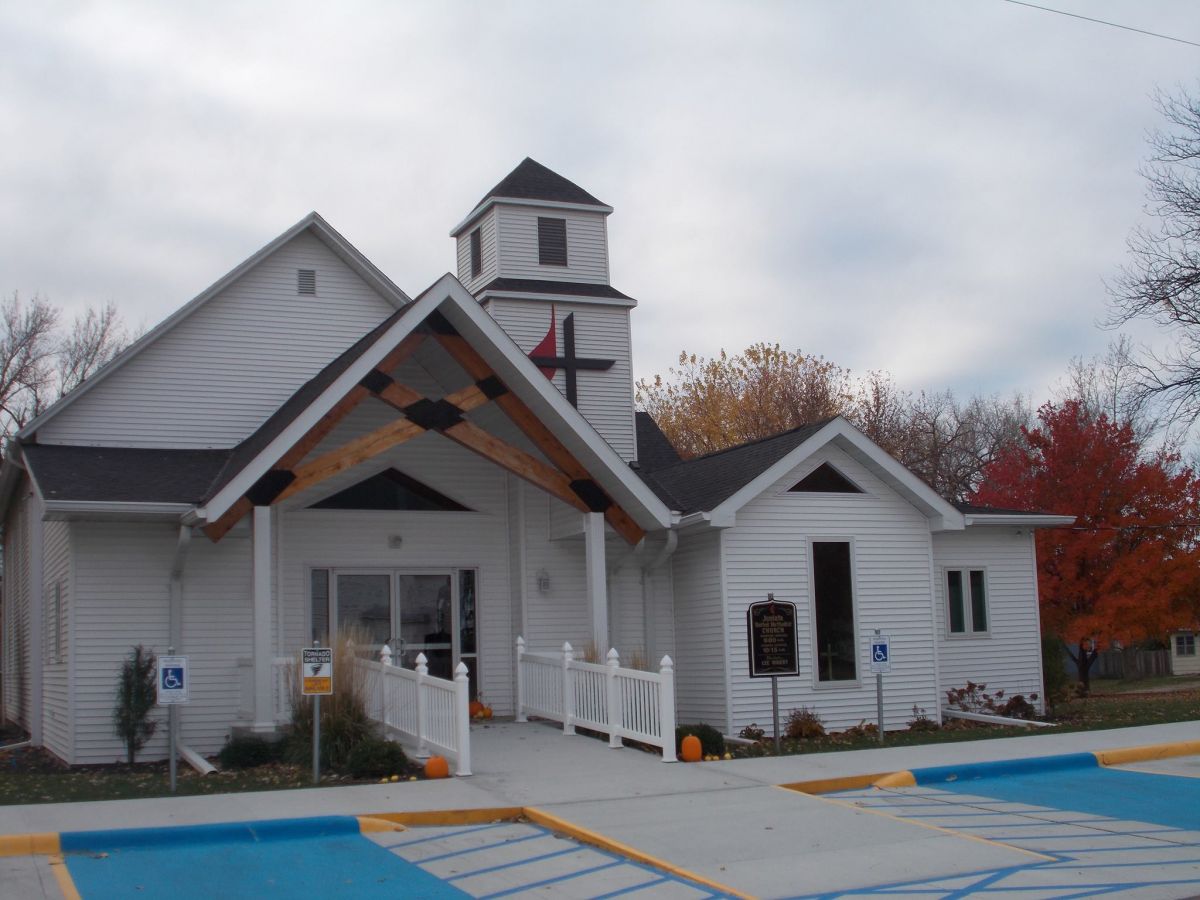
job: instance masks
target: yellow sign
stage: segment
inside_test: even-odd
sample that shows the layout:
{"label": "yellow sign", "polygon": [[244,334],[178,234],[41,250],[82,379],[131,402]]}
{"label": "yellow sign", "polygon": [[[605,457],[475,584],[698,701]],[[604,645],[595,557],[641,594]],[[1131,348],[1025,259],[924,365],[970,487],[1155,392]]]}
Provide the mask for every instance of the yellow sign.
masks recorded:
{"label": "yellow sign", "polygon": [[331,648],[303,648],[302,653],[301,665],[302,673],[302,695],[328,695],[333,693],[333,661]]}

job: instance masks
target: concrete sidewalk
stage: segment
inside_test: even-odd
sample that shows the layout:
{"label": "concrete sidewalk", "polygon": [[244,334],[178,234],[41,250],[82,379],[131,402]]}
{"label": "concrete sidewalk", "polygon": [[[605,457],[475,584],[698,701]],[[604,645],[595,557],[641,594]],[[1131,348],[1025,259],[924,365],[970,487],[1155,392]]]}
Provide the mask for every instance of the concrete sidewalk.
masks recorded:
{"label": "concrete sidewalk", "polygon": [[548,724],[500,722],[472,727],[474,776],[465,779],[194,797],[0,807],[0,834],[174,825],[331,815],[535,806],[585,831],[630,846],[670,864],[756,897],[784,896],[882,882],[899,871],[916,878],[1029,863],[1028,853],[883,817],[775,787],[780,784],[925,767],[1049,755],[1200,739],[1200,722],[1096,732],[1050,734],[972,742],[696,764],[663,764],[657,756],[630,749],[615,750],[594,739],[566,736]]}

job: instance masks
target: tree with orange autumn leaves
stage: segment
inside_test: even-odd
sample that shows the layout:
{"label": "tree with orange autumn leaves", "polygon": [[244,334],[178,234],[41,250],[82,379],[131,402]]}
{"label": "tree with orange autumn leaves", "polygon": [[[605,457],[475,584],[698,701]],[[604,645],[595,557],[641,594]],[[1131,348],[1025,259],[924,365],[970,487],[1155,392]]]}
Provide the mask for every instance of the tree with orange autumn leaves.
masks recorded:
{"label": "tree with orange autumn leaves", "polygon": [[[978,505],[1040,511],[1077,516],[1073,528],[1041,529],[1036,535],[1042,630],[1079,647],[1078,663],[1085,654],[1089,637],[1101,644],[1114,640],[1130,643],[1163,638],[1170,628],[1196,624],[1200,610],[1200,479],[1171,452],[1144,450],[1129,424],[1117,425],[1104,414],[1095,414],[1079,399],[1044,405],[1038,412],[1039,426],[1025,429],[1025,441],[1007,447],[984,471],[982,484],[970,500]],[[1086,682],[1088,659],[1079,669]]]}

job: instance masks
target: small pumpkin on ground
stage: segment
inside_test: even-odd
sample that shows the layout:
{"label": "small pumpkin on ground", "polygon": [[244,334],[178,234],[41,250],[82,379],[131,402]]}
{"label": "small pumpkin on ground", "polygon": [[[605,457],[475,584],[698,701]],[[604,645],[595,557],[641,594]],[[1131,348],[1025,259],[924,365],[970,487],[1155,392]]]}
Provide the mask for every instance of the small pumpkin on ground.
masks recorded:
{"label": "small pumpkin on ground", "polygon": [[682,739],[681,746],[681,756],[684,762],[696,762],[701,760],[702,756],[702,746],[699,738],[694,735],[687,735]]}
{"label": "small pumpkin on ground", "polygon": [[443,756],[432,756],[425,762],[425,773],[426,777],[432,779],[445,778],[449,776],[449,770],[448,761]]}

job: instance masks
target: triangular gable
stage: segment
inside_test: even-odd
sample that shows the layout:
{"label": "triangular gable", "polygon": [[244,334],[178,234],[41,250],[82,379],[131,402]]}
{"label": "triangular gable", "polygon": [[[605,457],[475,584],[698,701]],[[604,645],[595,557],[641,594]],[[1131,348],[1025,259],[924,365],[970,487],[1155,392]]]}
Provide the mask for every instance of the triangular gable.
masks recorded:
{"label": "triangular gable", "polygon": [[17,435],[18,439],[26,438],[85,396],[202,308],[240,278],[247,274],[264,260],[303,232],[309,232],[327,247],[371,288],[395,307],[400,308],[410,303],[411,299],[347,240],[314,211],[252,255],[133,343],[93,376],[30,422]]}
{"label": "triangular gable", "polygon": [[859,494],[864,493],[861,489],[829,462],[821,464],[787,490],[792,493],[826,493]]}
{"label": "triangular gable", "polygon": [[[210,535],[216,539],[255,504],[267,505],[331,474],[373,457],[382,445],[392,446],[428,429],[449,433],[462,425],[460,404],[470,399],[470,409],[494,399],[557,468],[553,482],[563,500],[604,513],[610,524],[630,541],[645,530],[669,526],[670,512],[631,471],[588,422],[550,385],[519,347],[479,305],[454,276],[447,274],[310,382],[239,449],[203,512]],[[401,361],[428,331],[477,383],[462,390],[457,399],[431,400],[415,396],[380,373]],[[383,434],[366,436],[341,459],[301,461],[347,410],[372,392],[404,412]],[[537,468],[545,465],[527,457],[513,464]],[[521,453],[501,446],[496,452]]]}
{"label": "triangular gable", "polygon": [[388,468],[309,505],[310,509],[465,512],[470,509],[422,482],[394,468]]}
{"label": "triangular gable", "polygon": [[709,517],[713,524],[732,525],[738,510],[825,446],[834,442],[924,514],[930,521],[932,531],[961,530],[965,527],[963,515],[950,503],[843,418],[839,416],[819,428],[791,451],[751,480],[712,510]]}

